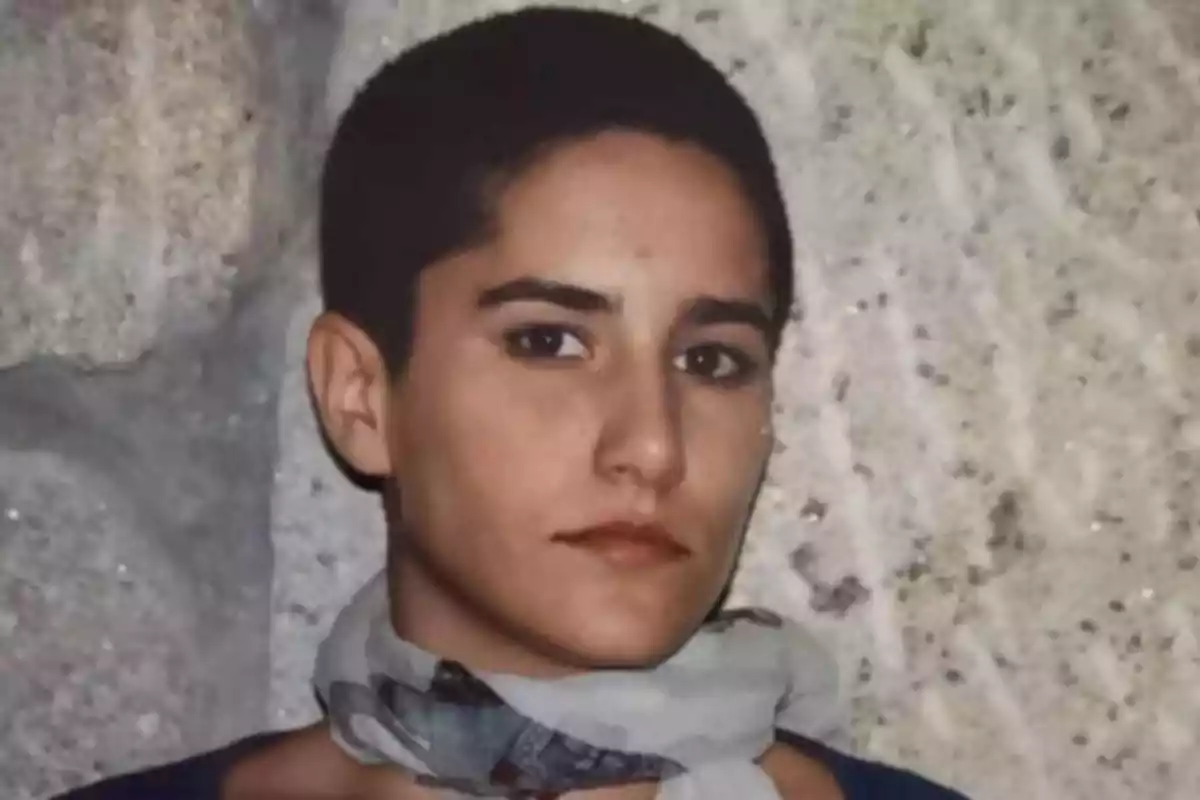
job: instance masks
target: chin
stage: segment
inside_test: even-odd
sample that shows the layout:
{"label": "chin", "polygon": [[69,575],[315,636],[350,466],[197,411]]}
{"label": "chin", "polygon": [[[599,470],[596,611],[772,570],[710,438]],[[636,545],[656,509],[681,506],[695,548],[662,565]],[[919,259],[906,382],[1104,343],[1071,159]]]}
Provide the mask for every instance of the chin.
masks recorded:
{"label": "chin", "polygon": [[560,648],[575,667],[588,670],[609,669],[636,669],[651,668],[673,656],[686,641],[692,631],[680,630],[678,626],[662,626],[648,625],[645,619],[635,622],[628,620],[604,620],[592,619],[577,626],[558,639]]}

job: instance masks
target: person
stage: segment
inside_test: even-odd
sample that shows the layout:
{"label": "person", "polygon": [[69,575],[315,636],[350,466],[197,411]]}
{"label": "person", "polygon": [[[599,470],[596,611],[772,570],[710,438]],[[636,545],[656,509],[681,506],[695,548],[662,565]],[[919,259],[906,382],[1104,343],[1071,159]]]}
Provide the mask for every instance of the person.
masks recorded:
{"label": "person", "polygon": [[255,736],[215,752],[63,794],[70,800],[499,796],[585,798],[941,799],[961,797],[912,773],[846,755],[831,659],[798,629],[768,612],[720,610],[772,447],[773,365],[794,300],[791,232],[774,164],[756,116],[719,71],[679,38],[640,20],[595,11],[528,9],[475,21],[405,51],[370,78],[339,122],[326,159],[321,188],[320,263],[325,310],[311,328],[307,357],[312,397],[331,450],[350,472],[377,485],[389,533],[385,567],[339,617],[319,654],[315,683],[326,716],[306,729]]}

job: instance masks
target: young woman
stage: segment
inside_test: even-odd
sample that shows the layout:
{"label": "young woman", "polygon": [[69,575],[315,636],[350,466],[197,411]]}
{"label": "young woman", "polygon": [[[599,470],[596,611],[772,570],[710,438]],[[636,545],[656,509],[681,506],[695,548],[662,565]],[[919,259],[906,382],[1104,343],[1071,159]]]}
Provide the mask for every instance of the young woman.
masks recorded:
{"label": "young woman", "polygon": [[321,268],[326,311],[312,327],[308,356],[312,392],[329,445],[351,470],[378,483],[389,530],[387,566],[340,617],[320,655],[315,682],[327,719],[305,730],[254,737],[221,751],[67,795],[84,798],[358,798],[373,800],[467,796],[836,800],[957,797],[914,775],[844,756],[832,748],[841,726],[829,660],[797,630],[765,612],[713,613],[731,576],[771,447],[772,367],[793,298],[791,235],[772,159],[755,116],[717,70],[679,39],[642,22],[592,11],[530,10],[481,20],[417,46],[376,73],[343,116],[328,155],[322,187]]}

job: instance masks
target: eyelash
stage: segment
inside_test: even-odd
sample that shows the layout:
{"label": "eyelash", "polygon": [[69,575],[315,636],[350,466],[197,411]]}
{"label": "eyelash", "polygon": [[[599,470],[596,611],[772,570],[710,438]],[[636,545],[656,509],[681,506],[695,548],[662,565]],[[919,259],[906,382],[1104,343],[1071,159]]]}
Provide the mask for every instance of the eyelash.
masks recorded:
{"label": "eyelash", "polygon": [[[506,331],[503,335],[505,348],[509,355],[517,359],[542,363],[557,362],[571,362],[579,360],[586,355],[557,356],[553,354],[548,355],[532,352],[527,340],[529,336],[543,335],[569,337],[577,341],[585,352],[591,349],[589,338],[584,331],[562,324],[540,323],[520,326]],[[714,352],[718,359],[724,358],[732,362],[733,372],[727,376],[692,375],[704,383],[725,388],[732,388],[749,383],[759,374],[761,366],[756,359],[739,348],[716,342],[707,342],[694,345],[672,360],[687,359],[699,350]]]}
{"label": "eyelash", "polygon": [[690,348],[678,357],[685,359],[698,350],[705,350],[710,349],[716,352],[718,359],[723,357],[732,362],[733,372],[726,376],[720,376],[696,375],[698,379],[708,384],[724,388],[735,388],[749,383],[756,378],[759,372],[759,364],[754,358],[740,349],[721,343],[709,342],[696,345]]}
{"label": "eyelash", "polygon": [[506,349],[512,357],[541,362],[551,361],[578,360],[579,356],[565,358],[552,355],[548,356],[531,352],[529,348],[522,341],[527,337],[540,334],[548,334],[554,336],[568,336],[577,340],[585,351],[590,349],[587,335],[582,331],[570,326],[559,324],[539,323],[520,326],[506,331],[503,336]]}

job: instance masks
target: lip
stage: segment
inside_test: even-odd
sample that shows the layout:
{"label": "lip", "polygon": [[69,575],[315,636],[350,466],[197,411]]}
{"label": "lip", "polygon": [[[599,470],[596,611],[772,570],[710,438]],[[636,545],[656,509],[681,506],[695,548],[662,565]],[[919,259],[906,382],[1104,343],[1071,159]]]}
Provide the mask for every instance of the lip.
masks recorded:
{"label": "lip", "polygon": [[574,531],[558,533],[553,537],[554,541],[595,556],[620,566],[650,566],[680,561],[690,556],[692,552],[661,525],[621,521],[617,521]]}

